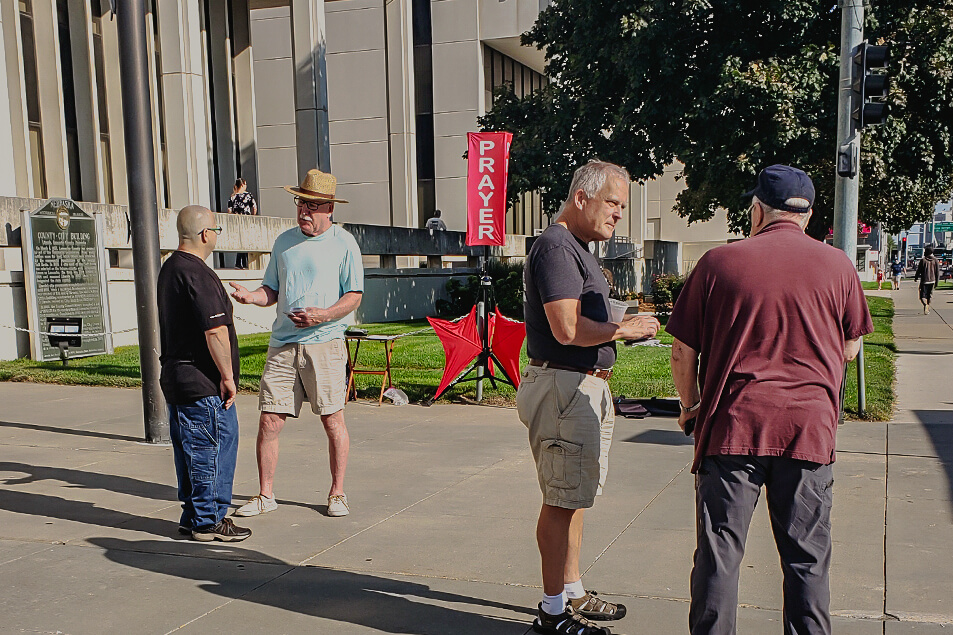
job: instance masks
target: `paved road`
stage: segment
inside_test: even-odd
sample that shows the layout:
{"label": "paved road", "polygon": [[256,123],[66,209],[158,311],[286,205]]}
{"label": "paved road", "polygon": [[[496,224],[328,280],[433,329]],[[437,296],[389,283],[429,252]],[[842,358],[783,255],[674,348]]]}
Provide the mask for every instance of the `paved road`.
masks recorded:
{"label": "paved road", "polygon": [[[346,489],[354,512],[344,519],[323,516],[328,481],[326,444],[316,416],[289,423],[283,435],[277,487],[279,511],[242,522],[256,532],[248,541],[233,545],[195,543],[176,536],[177,507],[171,449],[141,444],[140,397],[138,391],[0,383],[0,633],[329,633],[526,634],[539,594],[538,558],[533,537],[539,496],[522,426],[511,409],[441,404],[431,407],[354,404],[346,410],[353,444]],[[833,603],[836,634],[953,633],[953,529],[953,416],[949,386],[953,370],[953,294],[939,292],[933,315],[921,316],[912,285],[896,293],[899,409],[891,423],[848,422],[839,431],[834,513]],[[586,586],[629,605],[629,616],[612,626],[615,633],[655,635],[686,632],[693,531],[691,448],[670,419],[619,420],[606,493],[588,514],[583,556]],[[741,584],[740,634],[780,633],[780,573],[763,505],[754,518]],[[236,503],[257,493],[254,442],[257,416],[254,397],[238,400],[242,433],[235,489]]]}

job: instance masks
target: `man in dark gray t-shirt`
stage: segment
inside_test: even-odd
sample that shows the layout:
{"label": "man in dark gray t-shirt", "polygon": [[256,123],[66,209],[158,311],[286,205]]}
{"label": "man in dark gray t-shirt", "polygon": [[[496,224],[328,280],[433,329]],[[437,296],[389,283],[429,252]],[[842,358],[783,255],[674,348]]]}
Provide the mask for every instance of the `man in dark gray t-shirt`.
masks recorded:
{"label": "man in dark gray t-shirt", "polygon": [[538,237],[530,251],[524,271],[525,293],[524,315],[528,341],[528,356],[532,359],[551,361],[550,365],[559,364],[588,369],[611,369],[616,359],[615,341],[611,340],[592,346],[561,344],[554,335],[543,305],[551,301],[566,298],[579,298],[581,316],[600,323],[610,323],[609,286],[598,262],[588,249],[587,245],[569,231],[564,224],[554,223]]}
{"label": "man in dark gray t-shirt", "polygon": [[555,222],[537,238],[527,257],[524,270],[525,299],[524,307],[530,363],[523,371],[517,395],[518,413],[528,430],[543,498],[536,534],[542,562],[544,594],[533,629],[540,634],[604,635],[610,632],[588,621],[621,619],[626,613],[625,606],[604,601],[583,587],[578,565],[585,508],[591,507],[604,482],[614,420],[613,405],[607,382],[616,357],[615,339],[637,339],[655,335],[660,325],[654,317],[634,316],[615,323],[610,319],[608,282],[586,244],[610,239],[628,201],[629,175],[622,167],[594,160],[575,171],[567,202]]}

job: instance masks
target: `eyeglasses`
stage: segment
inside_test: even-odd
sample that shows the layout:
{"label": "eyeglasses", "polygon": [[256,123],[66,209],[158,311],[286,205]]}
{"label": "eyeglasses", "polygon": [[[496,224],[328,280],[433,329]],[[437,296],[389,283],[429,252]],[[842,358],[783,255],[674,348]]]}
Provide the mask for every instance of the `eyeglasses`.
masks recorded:
{"label": "eyeglasses", "polygon": [[223,227],[219,226],[217,227],[208,227],[203,229],[202,231],[198,232],[198,235],[202,235],[205,231],[211,231],[215,232],[216,235],[220,235],[223,231]]}
{"label": "eyeglasses", "polygon": [[304,205],[310,211],[319,211],[322,207],[331,203],[330,201],[326,202],[321,202],[307,199],[303,199],[302,197],[297,196],[293,198],[295,203],[298,206]]}

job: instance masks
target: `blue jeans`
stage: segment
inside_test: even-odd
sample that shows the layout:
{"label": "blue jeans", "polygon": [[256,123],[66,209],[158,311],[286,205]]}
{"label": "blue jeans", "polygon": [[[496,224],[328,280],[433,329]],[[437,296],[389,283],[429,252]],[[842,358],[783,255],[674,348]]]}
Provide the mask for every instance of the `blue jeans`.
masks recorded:
{"label": "blue jeans", "polygon": [[168,405],[174,460],[178,483],[178,497],[184,507],[179,525],[192,529],[200,529],[213,526],[224,518],[230,505],[238,445],[238,431],[237,409],[234,405],[225,411],[221,397],[210,396],[193,403],[184,405]]}

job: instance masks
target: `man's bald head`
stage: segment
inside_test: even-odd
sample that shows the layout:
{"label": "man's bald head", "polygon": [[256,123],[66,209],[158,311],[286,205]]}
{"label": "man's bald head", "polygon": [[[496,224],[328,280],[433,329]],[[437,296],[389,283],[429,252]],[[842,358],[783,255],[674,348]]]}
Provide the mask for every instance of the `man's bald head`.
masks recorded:
{"label": "man's bald head", "polygon": [[181,209],[178,215],[176,225],[180,242],[191,241],[189,242],[201,241],[199,234],[205,229],[214,225],[214,215],[208,208],[198,205],[190,205]]}

